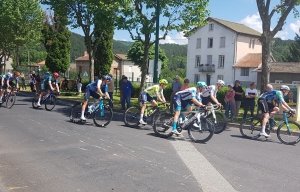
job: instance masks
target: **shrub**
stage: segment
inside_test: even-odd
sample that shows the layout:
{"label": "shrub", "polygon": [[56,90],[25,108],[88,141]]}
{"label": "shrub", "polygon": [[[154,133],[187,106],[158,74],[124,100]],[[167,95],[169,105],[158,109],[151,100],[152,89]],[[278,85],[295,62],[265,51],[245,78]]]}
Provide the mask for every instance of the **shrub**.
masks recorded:
{"label": "shrub", "polygon": [[134,83],[132,83],[133,88],[132,92],[131,97],[135,98],[139,98],[140,94],[139,96],[140,86],[140,84]]}

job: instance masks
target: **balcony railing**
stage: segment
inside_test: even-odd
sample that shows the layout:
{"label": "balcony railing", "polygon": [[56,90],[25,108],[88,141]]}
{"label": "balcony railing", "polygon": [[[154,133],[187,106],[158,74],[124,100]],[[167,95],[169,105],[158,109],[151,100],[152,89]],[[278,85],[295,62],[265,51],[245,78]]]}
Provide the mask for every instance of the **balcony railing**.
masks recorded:
{"label": "balcony railing", "polygon": [[201,64],[199,67],[199,72],[215,72],[215,65],[213,64]]}

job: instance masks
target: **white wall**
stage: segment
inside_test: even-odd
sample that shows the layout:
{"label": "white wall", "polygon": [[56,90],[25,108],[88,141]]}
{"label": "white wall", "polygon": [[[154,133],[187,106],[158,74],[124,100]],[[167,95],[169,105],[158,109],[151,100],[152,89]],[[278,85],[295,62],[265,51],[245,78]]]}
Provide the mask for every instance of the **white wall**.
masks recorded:
{"label": "white wall", "polygon": [[[246,55],[249,53],[261,53],[262,51],[262,46],[258,38],[259,37],[252,37],[244,35],[238,35],[237,39],[238,39],[237,43],[237,47],[236,62],[237,62],[241,59]],[[251,44],[251,48],[249,48],[249,45],[250,39],[253,40],[254,40],[254,49]]]}
{"label": "white wall", "polygon": [[257,72],[252,71],[256,68],[249,68],[249,76],[241,76],[241,68],[234,68],[235,72],[235,79],[238,80],[245,82],[257,82]]}

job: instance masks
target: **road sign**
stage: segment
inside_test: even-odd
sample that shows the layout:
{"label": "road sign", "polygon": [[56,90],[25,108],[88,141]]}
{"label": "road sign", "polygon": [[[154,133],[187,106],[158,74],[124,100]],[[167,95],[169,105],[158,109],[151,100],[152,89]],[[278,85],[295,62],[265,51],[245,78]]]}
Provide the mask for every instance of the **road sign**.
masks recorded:
{"label": "road sign", "polygon": [[83,76],[86,76],[87,78],[88,74],[86,71],[83,73]]}

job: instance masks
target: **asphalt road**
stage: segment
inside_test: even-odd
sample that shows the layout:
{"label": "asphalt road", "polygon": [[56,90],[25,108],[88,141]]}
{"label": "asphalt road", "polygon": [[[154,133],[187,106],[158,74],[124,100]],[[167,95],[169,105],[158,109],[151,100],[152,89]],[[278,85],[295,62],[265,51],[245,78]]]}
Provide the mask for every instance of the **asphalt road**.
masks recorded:
{"label": "asphalt road", "polygon": [[63,105],[57,105],[53,111],[49,112],[43,108],[35,110],[31,106],[31,98],[18,95],[17,101],[13,109],[0,108],[0,191],[22,191],[29,192],[36,191],[40,192],[75,191],[129,191],[172,191],[176,192],[187,191],[246,191],[299,191],[300,185],[300,175],[299,146],[289,146],[281,144],[277,139],[275,134],[267,141],[263,139],[254,141],[241,138],[238,129],[231,128],[220,134],[215,136],[206,144],[197,144],[190,142],[188,138],[182,139],[164,139],[155,137],[149,125],[140,129],[124,127],[121,114],[115,112],[114,119],[107,128],[99,128],[94,126],[91,119],[84,125],[71,123],[68,118],[69,106]]}

